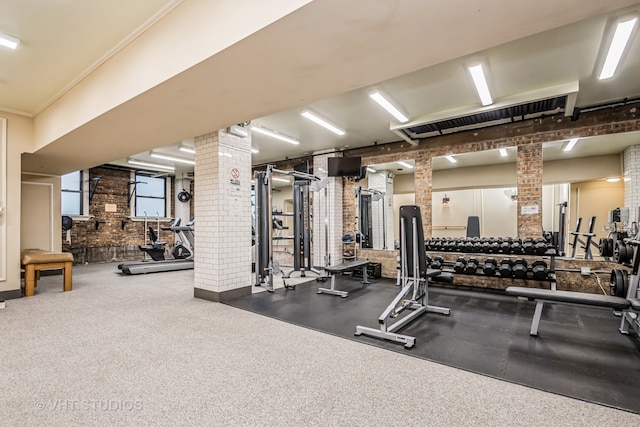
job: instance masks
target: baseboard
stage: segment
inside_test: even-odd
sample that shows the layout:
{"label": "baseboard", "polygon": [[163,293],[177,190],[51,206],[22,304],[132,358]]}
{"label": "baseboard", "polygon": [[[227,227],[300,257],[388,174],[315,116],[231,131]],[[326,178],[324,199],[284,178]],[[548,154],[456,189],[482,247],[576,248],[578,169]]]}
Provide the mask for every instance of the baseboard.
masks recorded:
{"label": "baseboard", "polygon": [[0,301],[1,301],[20,298],[22,297],[22,290],[20,289],[14,289],[16,290],[0,291]]}
{"label": "baseboard", "polygon": [[215,302],[224,302],[229,301],[245,296],[252,294],[252,289],[251,285],[246,287],[238,288],[222,292],[217,292],[203,289],[199,288],[194,288],[194,297],[197,298]]}

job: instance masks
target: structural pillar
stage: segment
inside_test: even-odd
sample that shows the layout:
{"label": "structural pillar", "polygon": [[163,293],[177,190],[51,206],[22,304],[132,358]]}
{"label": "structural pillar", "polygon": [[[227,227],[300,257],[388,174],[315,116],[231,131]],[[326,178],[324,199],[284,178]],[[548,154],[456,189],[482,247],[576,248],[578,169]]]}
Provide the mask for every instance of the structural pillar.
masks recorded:
{"label": "structural pillar", "polygon": [[341,264],[343,250],[342,245],[343,223],[343,186],[341,177],[328,177],[328,158],[340,156],[340,153],[333,152],[314,156],[313,171],[314,175],[322,179],[328,178],[328,183],[325,188],[313,193],[313,265],[319,269],[327,265],[334,265]]}
{"label": "structural pillar", "polygon": [[542,143],[530,143],[517,146],[517,193],[518,201],[517,228],[518,238],[533,237],[538,237],[542,235],[542,174],[543,168]]}
{"label": "structural pillar", "polygon": [[640,206],[640,145],[629,146],[623,153],[624,193],[624,206],[629,208],[629,223],[638,222],[637,210]]}
{"label": "structural pillar", "polygon": [[196,233],[194,284],[194,297],[219,302],[251,294],[251,213],[250,209],[251,189],[251,137],[238,137],[221,130],[204,135],[195,138],[196,156],[194,193],[197,197],[195,207]]}

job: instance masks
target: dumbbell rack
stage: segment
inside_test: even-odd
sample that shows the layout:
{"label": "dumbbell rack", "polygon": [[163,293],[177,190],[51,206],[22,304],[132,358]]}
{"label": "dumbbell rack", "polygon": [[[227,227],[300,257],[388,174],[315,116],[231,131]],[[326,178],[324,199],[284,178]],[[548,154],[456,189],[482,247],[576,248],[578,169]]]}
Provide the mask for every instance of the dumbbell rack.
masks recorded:
{"label": "dumbbell rack", "polygon": [[[483,263],[478,263],[478,270],[474,273],[458,272],[451,269],[442,270],[454,274],[460,274],[468,276],[482,276],[490,278],[524,280],[529,280],[541,282],[550,282],[550,290],[556,290],[557,279],[555,269],[556,263],[557,251],[553,248],[548,250],[543,254],[505,254],[495,253],[473,252],[445,252],[445,253],[454,255],[459,254],[466,254],[475,257],[475,255],[485,256],[485,258],[491,257],[496,258],[499,256],[512,259],[527,257],[532,257],[536,256],[540,258],[549,258],[549,263],[547,277],[544,279],[539,279],[531,276],[532,268],[527,265],[527,277],[519,278],[512,276],[502,276],[498,271],[493,275],[487,275],[481,270]],[[448,266],[453,262],[447,261],[443,262]],[[498,261],[498,268],[500,264]]]}

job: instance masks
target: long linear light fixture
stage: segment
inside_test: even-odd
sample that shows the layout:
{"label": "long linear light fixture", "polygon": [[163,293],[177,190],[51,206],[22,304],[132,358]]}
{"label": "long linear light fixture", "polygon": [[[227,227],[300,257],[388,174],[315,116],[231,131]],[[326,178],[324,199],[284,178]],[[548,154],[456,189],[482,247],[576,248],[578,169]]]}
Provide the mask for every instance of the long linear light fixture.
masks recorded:
{"label": "long linear light fixture", "polygon": [[397,161],[398,164],[404,167],[409,169],[413,169],[414,167],[414,166],[406,162],[402,161]]}
{"label": "long linear light fixture", "polygon": [[563,151],[567,152],[572,150],[575,146],[579,139],[580,138],[571,138],[565,147]]}
{"label": "long linear light fixture", "polygon": [[345,131],[337,127],[326,120],[313,113],[309,111],[304,111],[300,114],[304,117],[340,136],[345,135]]}
{"label": "long linear light fixture", "polygon": [[452,155],[448,155],[444,157],[451,163],[457,163],[457,161]]}
{"label": "long linear light fixture", "polygon": [[634,28],[638,18],[634,17],[617,23],[614,35],[609,46],[607,54],[600,73],[598,77],[600,80],[610,78],[614,75]]}
{"label": "long linear light fixture", "polygon": [[181,146],[180,148],[179,146],[179,151],[180,151],[191,154],[196,154],[196,150],[194,148],[185,146]]}
{"label": "long linear light fixture", "polygon": [[195,161],[193,160],[161,154],[152,152],[150,155],[151,157],[160,159],[165,160],[194,165],[195,165]]}
{"label": "long linear light fixture", "polygon": [[20,40],[19,39],[9,35],[2,33],[0,33],[0,45],[15,50],[18,46],[20,44]]}
{"label": "long linear light fixture", "polygon": [[482,105],[485,106],[492,104],[493,102],[487,83],[483,69],[482,64],[477,64],[477,65],[469,67],[469,71],[473,80],[476,90],[480,98]]}
{"label": "long linear light fixture", "polygon": [[128,159],[128,164],[129,164],[146,167],[154,169],[159,169],[171,171],[175,171],[175,167],[172,166],[159,164],[150,162],[142,161],[134,159]]}
{"label": "long linear light fixture", "polygon": [[405,115],[387,99],[379,92],[373,92],[369,96],[399,121],[403,123],[407,122],[410,119]]}
{"label": "long linear light fixture", "polygon": [[286,178],[273,177],[272,180],[274,181],[290,183],[290,180]]}
{"label": "long linear light fixture", "polygon": [[499,150],[501,158],[502,157],[507,157],[508,155],[507,149],[505,148],[500,148]]}
{"label": "long linear light fixture", "polygon": [[262,127],[255,124],[251,126],[251,130],[253,131],[270,137],[282,141],[295,145],[299,145],[300,141],[288,136],[272,130],[267,128]]}

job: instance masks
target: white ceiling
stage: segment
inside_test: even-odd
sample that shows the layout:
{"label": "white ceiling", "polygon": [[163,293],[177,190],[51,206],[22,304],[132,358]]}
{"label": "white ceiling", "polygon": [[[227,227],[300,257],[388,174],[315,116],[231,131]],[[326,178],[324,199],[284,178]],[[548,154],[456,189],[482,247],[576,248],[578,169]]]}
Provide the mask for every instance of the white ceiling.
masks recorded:
{"label": "white ceiling", "polygon": [[[498,0],[485,3],[480,7],[469,1],[446,2],[437,6],[419,2],[411,4],[413,11],[384,9],[378,2],[359,1],[346,4],[338,1],[317,0],[303,13],[295,13],[271,27],[275,30],[258,33],[242,45],[262,53],[266,61],[266,47],[255,41],[262,37],[272,46],[291,38],[291,29],[308,28],[310,16],[319,18],[334,9],[344,13],[334,16],[358,28],[360,33],[342,33],[342,46],[328,45],[317,22],[313,22],[318,34],[306,51],[326,61],[313,64],[312,55],[287,75],[281,68],[277,85],[283,97],[253,108],[245,105],[243,111],[270,111],[266,116],[239,115],[240,107],[228,103],[223,121],[234,115],[299,139],[300,145],[294,146],[253,133],[253,144],[260,152],[252,157],[255,164],[302,156],[322,149],[359,147],[400,140],[389,128],[393,123],[388,114],[367,97],[371,88],[381,89],[412,118],[455,108],[480,105],[465,68],[468,61],[480,59],[486,64],[489,84],[494,100],[571,81],[579,81],[578,107],[622,98],[640,96],[640,40],[636,36],[615,78],[600,82],[594,78],[602,42],[616,18],[627,13],[640,14],[640,3],[620,0],[604,3],[593,0],[573,0],[566,3],[538,2],[535,9],[527,9],[530,5]],[[17,51],[0,50],[0,109],[34,116],[113,52],[183,1],[153,0],[90,2],[83,0],[4,0],[0,20],[0,31],[21,37],[22,45]],[[132,145],[114,125],[113,114],[104,121],[121,146],[112,145],[111,152],[158,162],[147,157],[149,147],[164,146],[161,150],[184,157],[190,156],[176,150],[178,142],[159,138],[164,128],[149,129],[153,115],[139,116],[139,129],[129,122],[125,125],[140,143]],[[69,161],[60,170],[69,169],[73,163],[87,167],[79,153],[62,147],[47,147],[36,161],[45,165],[48,157],[56,162]],[[291,76],[327,72],[326,80],[345,78],[345,83],[320,87],[297,87]],[[303,108],[320,114],[346,130],[346,136],[336,136],[299,116]],[[160,114],[171,114],[165,99],[157,98],[158,91],[175,86],[170,84],[150,92],[140,106],[163,105],[163,110],[156,113],[156,121],[163,124]],[[372,76],[397,75],[393,72],[414,63],[435,63],[427,68],[416,68],[410,73],[372,84]],[[397,56],[380,56],[364,41],[395,46]],[[401,18],[412,31],[385,31],[384,24]],[[483,16],[490,23],[472,39],[461,29],[482,23]],[[326,96],[337,87],[360,88],[307,103],[323,90]],[[419,32],[429,27],[438,28],[443,35],[447,27],[459,29],[439,38],[436,34]],[[354,66],[356,55],[366,59],[370,72],[364,72]],[[254,73],[245,73],[234,79],[267,79],[253,66]],[[204,107],[207,92],[192,90],[190,94],[200,98],[192,104]],[[357,15],[381,20],[368,27],[357,21]],[[499,37],[510,41],[519,30],[525,37],[500,45],[495,42]],[[295,95],[298,107],[278,112],[276,105],[291,105]],[[524,13],[532,19],[525,24],[513,25]],[[314,31],[296,33],[299,43]],[[183,134],[195,120],[170,134]],[[106,153],[91,160],[113,161]],[[95,135],[100,123],[95,121],[90,128]],[[630,5],[624,9],[611,12],[614,6]],[[23,158],[23,168],[31,163],[29,156]],[[468,46],[493,46],[475,51]],[[130,116],[137,105],[131,104],[126,112]],[[176,119],[171,125],[177,129],[182,123]],[[246,59],[250,51],[237,51]],[[331,46],[337,47],[332,54],[325,52]],[[288,80],[292,82],[289,89],[282,83]],[[188,105],[190,100],[182,99],[180,104]],[[140,154],[130,151],[138,145]],[[294,59],[298,50],[289,50]]]}

